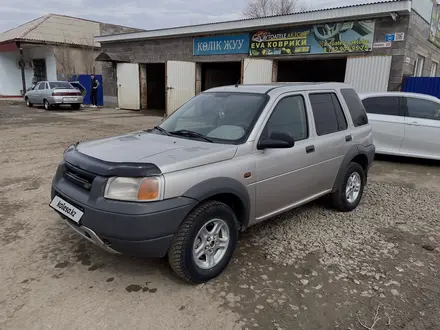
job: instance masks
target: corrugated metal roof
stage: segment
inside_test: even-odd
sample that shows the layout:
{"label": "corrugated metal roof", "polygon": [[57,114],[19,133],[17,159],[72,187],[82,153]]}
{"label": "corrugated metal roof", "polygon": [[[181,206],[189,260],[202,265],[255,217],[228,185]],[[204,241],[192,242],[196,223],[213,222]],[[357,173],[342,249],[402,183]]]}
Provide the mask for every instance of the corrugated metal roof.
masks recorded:
{"label": "corrugated metal roof", "polygon": [[46,19],[47,19],[49,15],[46,15],[33,20],[21,25],[17,27],[4,32],[0,34],[0,42],[2,42],[12,40],[19,39],[26,35],[27,33],[35,28],[40,24]]}
{"label": "corrugated metal roof", "polygon": [[41,17],[10,30],[0,34],[0,42],[3,42],[11,40],[21,40],[38,42],[61,43],[65,43],[78,45],[95,46],[99,47],[99,43],[94,40],[94,36],[100,33],[100,23],[73,17],[53,14],[49,14]]}
{"label": "corrugated metal roof", "polygon": [[247,19],[231,21],[211,23],[154,30],[140,32],[119,34],[104,36],[96,36],[94,40],[101,43],[110,42],[162,38],[167,37],[189,35],[199,35],[215,33],[235,32],[236,31],[257,29],[262,27],[266,28],[292,24],[309,23],[313,22],[339,20],[355,19],[382,16],[392,12],[403,13],[407,14],[411,12],[411,0],[386,0],[372,3],[352,5],[327,9],[320,9],[300,12],[292,14],[251,19]]}

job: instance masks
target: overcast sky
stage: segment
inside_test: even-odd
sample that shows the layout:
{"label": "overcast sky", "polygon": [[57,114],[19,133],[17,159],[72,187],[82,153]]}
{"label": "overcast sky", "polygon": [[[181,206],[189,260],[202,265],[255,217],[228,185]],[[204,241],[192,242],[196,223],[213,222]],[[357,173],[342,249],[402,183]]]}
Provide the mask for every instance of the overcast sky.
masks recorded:
{"label": "overcast sky", "polygon": [[[50,13],[62,14],[94,20],[145,29],[155,29],[159,28],[219,21],[238,19],[242,18],[241,13],[249,0],[121,0],[0,0],[0,32],[8,30],[35,18]],[[375,0],[300,0],[314,8],[319,8],[372,2]]]}

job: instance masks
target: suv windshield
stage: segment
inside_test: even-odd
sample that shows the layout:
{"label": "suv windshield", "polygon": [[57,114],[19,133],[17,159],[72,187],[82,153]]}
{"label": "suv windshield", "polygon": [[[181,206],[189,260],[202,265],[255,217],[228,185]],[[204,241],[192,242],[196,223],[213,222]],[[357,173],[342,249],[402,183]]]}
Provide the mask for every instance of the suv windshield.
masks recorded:
{"label": "suv windshield", "polygon": [[[251,131],[259,115],[266,104],[269,97],[264,94],[259,94],[232,92],[207,92],[198,95],[179,108],[166,120],[159,126],[170,134],[184,137],[197,139],[196,134],[201,135],[214,142],[238,144],[243,143]],[[188,131],[196,133],[188,135]]]}
{"label": "suv windshield", "polygon": [[59,88],[68,89],[72,89],[72,85],[70,83],[66,82],[50,82],[49,85],[50,85],[50,89]]}

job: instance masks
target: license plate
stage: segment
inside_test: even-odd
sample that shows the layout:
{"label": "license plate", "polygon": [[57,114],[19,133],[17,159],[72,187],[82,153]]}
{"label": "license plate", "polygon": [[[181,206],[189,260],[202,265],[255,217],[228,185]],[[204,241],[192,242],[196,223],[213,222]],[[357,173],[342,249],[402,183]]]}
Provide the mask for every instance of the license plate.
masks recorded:
{"label": "license plate", "polygon": [[67,97],[62,100],[65,102],[77,101],[77,98],[73,97]]}
{"label": "license plate", "polygon": [[62,199],[58,196],[55,196],[50,205],[53,209],[61,213],[70,219],[77,223],[79,223],[80,220],[84,213],[80,210],[69,203]]}

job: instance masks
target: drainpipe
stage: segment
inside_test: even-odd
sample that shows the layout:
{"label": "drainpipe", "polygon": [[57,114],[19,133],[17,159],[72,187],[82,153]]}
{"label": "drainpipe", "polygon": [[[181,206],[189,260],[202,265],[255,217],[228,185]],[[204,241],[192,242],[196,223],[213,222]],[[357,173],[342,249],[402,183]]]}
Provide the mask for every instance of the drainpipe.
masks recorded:
{"label": "drainpipe", "polygon": [[26,92],[26,88],[25,73],[25,65],[23,53],[23,50],[20,44],[21,43],[17,43],[17,47],[19,48],[20,54],[20,66],[21,70],[22,86],[22,94],[23,96]]}

